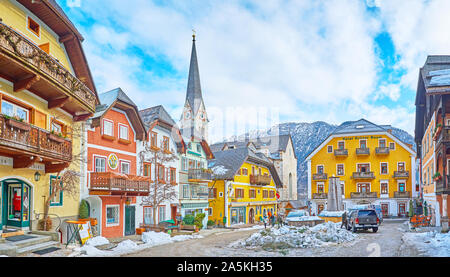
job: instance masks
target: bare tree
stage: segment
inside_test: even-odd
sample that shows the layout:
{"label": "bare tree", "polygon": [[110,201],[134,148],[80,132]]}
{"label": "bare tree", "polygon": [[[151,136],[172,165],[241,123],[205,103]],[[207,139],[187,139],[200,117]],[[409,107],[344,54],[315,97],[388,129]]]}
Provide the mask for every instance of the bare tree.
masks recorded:
{"label": "bare tree", "polygon": [[164,146],[164,142],[161,142],[161,147],[152,146],[150,142],[146,141],[144,143],[144,150],[139,153],[140,157],[140,163],[141,173],[144,169],[144,162],[150,162],[154,167],[154,179],[150,186],[150,194],[142,199],[142,205],[150,205],[153,209],[153,221],[156,225],[156,212],[158,206],[167,201],[177,200],[177,187],[173,184],[173,180],[167,181],[168,178],[165,178],[165,172],[160,171],[160,165],[164,166],[166,164],[179,159],[176,153],[172,148],[169,152]]}
{"label": "bare tree", "polygon": [[79,124],[74,124],[69,132],[68,130],[66,136],[71,138],[74,141],[80,141],[80,153],[72,153],[72,158],[69,166],[57,172],[56,176],[49,185],[50,187],[49,191],[50,191],[48,198],[45,199],[44,204],[44,208],[43,219],[40,224],[44,230],[48,230],[51,226],[48,226],[48,218],[50,206],[53,200],[58,194],[62,193],[76,200],[80,192],[79,190],[80,178],[83,176],[80,170],[81,165],[87,163],[85,155],[84,145],[84,123]]}

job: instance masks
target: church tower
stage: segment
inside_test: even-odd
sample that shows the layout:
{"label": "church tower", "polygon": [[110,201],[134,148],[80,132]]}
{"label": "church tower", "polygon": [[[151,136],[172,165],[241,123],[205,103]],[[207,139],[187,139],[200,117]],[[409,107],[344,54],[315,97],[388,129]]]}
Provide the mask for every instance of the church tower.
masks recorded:
{"label": "church tower", "polygon": [[180,125],[183,136],[192,138],[193,137],[198,140],[203,140],[207,141],[208,137],[208,122],[209,122],[206,111],[202,96],[201,88],[195,41],[195,32],[193,36],[192,50],[190,64],[186,97],[185,103],[180,121]]}

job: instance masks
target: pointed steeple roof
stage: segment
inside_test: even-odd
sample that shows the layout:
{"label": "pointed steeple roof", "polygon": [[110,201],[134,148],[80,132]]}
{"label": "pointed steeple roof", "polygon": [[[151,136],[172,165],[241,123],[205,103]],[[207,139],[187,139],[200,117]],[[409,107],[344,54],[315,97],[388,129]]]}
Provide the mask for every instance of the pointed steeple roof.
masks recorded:
{"label": "pointed steeple roof", "polygon": [[190,64],[188,81],[186,99],[190,106],[194,115],[196,115],[200,107],[203,102],[201,90],[200,79],[195,42],[195,33],[193,36],[192,50]]}

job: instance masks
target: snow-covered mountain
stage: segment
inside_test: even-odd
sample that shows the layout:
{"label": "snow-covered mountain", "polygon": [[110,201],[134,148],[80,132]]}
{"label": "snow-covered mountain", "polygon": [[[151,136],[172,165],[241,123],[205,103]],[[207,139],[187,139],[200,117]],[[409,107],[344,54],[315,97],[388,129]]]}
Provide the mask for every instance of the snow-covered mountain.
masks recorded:
{"label": "snow-covered mountain", "polygon": [[[310,123],[299,123],[291,122],[278,124],[267,130],[263,130],[251,131],[246,134],[238,136],[234,136],[228,139],[230,141],[243,139],[247,136],[253,138],[260,136],[273,135],[281,134],[279,135],[289,134],[291,135],[298,161],[297,171],[298,169],[298,193],[305,194],[307,190],[307,164],[304,159],[325,139],[330,135],[337,126],[321,121]],[[404,142],[413,145],[413,149],[417,149],[413,137],[404,130],[392,127],[392,134]]]}

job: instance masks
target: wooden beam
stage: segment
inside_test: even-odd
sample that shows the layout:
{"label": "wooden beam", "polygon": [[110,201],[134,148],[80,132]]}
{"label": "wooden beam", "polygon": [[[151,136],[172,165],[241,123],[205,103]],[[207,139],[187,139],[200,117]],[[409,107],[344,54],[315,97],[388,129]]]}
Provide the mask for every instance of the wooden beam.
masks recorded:
{"label": "wooden beam", "polygon": [[19,156],[13,158],[13,168],[27,168],[31,166],[37,161],[37,157],[31,156]]}
{"label": "wooden beam", "polygon": [[13,88],[14,92],[23,91],[21,90],[26,90],[30,89],[32,85],[36,82],[40,80],[40,76],[36,75],[31,76],[33,77],[26,78],[16,82],[14,82],[14,86]]}
{"label": "wooden beam", "polygon": [[92,113],[88,113],[88,114],[75,115],[73,118],[74,121],[77,122],[81,121],[85,121],[94,115]]}
{"label": "wooden beam", "polygon": [[59,42],[61,43],[65,43],[67,41],[74,39],[74,35],[70,33],[65,35],[64,35],[59,38]]}
{"label": "wooden beam", "polygon": [[67,163],[58,163],[54,164],[50,163],[45,163],[45,173],[55,173],[59,172],[63,170],[69,166],[69,163],[65,162]]}
{"label": "wooden beam", "polygon": [[50,100],[48,102],[48,109],[60,108],[66,104],[71,98],[68,96],[64,97]]}

